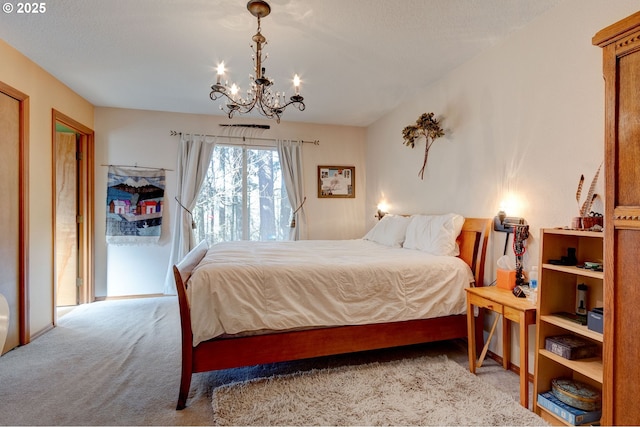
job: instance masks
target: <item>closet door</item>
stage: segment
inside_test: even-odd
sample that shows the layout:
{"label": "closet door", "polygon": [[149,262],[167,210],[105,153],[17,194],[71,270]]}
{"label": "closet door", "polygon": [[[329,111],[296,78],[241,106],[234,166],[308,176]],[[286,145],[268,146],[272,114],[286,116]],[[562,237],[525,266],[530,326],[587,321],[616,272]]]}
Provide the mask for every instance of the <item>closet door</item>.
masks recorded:
{"label": "closet door", "polygon": [[605,174],[606,186],[605,209],[605,287],[603,367],[604,371],[602,425],[640,425],[640,411],[637,400],[640,389],[640,333],[640,311],[637,304],[640,299],[640,12],[596,33],[592,42],[603,48],[603,61],[605,84]]}
{"label": "closet door", "polygon": [[19,247],[20,227],[19,213],[20,141],[20,102],[12,97],[0,91],[0,154],[0,208],[0,279],[0,292],[7,299],[10,311],[8,336],[4,348],[0,348],[1,354],[19,345],[19,297],[20,275]]}
{"label": "closet door", "polygon": [[55,235],[56,307],[78,305],[78,281],[80,277],[79,264],[79,245],[78,218],[80,214],[77,201],[79,195],[77,157],[78,149],[75,133],[56,132],[55,157],[55,182],[56,186]]}

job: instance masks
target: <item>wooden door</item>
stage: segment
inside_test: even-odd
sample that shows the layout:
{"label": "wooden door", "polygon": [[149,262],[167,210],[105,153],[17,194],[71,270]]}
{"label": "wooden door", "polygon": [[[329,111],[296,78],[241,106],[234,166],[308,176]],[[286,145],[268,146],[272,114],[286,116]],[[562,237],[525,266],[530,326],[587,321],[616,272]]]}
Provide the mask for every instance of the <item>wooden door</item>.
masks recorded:
{"label": "wooden door", "polygon": [[7,299],[10,310],[8,335],[4,348],[0,348],[0,355],[20,344],[19,314],[20,276],[20,214],[19,210],[20,202],[20,191],[19,187],[20,175],[20,102],[12,97],[0,91],[0,154],[0,208],[0,228],[2,236],[0,240],[0,291]]}
{"label": "wooden door", "polygon": [[640,12],[598,32],[593,39],[593,43],[603,48],[603,64],[605,83],[605,179],[606,183],[605,212],[605,288],[603,365],[604,371],[602,425],[640,425],[640,407],[637,401],[640,391],[640,311],[637,306],[640,299]]}
{"label": "wooden door", "polygon": [[78,210],[78,181],[77,154],[78,150],[77,143],[77,137],[75,133],[61,132],[56,132],[55,157],[56,177],[55,181],[56,189],[55,231],[56,293],[56,306],[76,306],[78,302],[78,286],[80,277],[78,256],[79,252],[78,218],[80,217]]}
{"label": "wooden door", "polygon": [[94,187],[94,131],[57,110],[52,110],[52,143],[53,159],[52,190],[55,196],[53,213],[54,225],[54,239],[56,295],[54,301],[54,314],[56,306],[84,304],[94,301]]}

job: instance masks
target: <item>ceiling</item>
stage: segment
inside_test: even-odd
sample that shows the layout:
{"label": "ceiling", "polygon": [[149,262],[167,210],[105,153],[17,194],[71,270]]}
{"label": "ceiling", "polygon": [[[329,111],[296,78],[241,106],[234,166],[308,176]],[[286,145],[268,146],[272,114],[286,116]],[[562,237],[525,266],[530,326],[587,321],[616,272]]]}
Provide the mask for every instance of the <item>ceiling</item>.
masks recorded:
{"label": "ceiling", "polygon": [[[262,19],[262,34],[269,40],[264,50],[270,55],[265,64],[267,75],[275,80],[275,90],[293,91],[291,80],[295,72],[300,75],[307,108],[303,113],[290,108],[283,114],[283,121],[362,126],[368,125],[414,95],[416,89],[428,86],[450,71],[528,23],[563,0],[270,0],[271,14]],[[246,89],[252,72],[251,39],[257,28],[256,19],[246,10],[246,0],[53,0],[45,3],[46,11],[41,14],[0,13],[0,37],[96,106],[221,115],[218,103],[209,100],[210,85],[215,82],[215,67],[224,60],[230,79]]]}

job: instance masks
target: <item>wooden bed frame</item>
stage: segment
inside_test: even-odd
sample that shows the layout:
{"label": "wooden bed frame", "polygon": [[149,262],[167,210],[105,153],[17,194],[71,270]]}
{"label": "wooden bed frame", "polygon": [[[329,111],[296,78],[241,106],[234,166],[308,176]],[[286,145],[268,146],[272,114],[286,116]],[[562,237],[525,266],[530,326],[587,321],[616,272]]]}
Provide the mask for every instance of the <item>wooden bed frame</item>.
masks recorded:
{"label": "wooden bed frame", "polygon": [[[189,304],[186,294],[186,284],[194,268],[206,254],[207,246],[202,243],[195,248],[177,265],[173,266],[178,296],[182,334],[182,368],[177,410],[185,408],[193,373],[332,355],[467,337],[467,324],[466,315],[454,315],[437,318],[366,325],[332,327],[250,336],[217,338],[203,342],[194,347]],[[457,240],[460,248],[460,257],[470,266],[474,274],[476,286],[483,286],[484,269],[487,241],[492,219],[467,218]],[[482,325],[476,327],[476,343],[481,350],[483,344]],[[475,320],[481,322],[481,316]]]}

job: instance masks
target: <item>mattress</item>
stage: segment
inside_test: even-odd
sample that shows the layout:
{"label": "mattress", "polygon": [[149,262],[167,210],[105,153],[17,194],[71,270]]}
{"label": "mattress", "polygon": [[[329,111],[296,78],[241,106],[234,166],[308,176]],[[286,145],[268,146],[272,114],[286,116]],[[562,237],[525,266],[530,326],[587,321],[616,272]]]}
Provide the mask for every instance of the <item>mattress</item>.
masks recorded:
{"label": "mattress", "polygon": [[194,270],[187,284],[187,291],[190,307],[194,345],[224,334],[235,334],[266,330],[280,331],[293,329],[379,323],[438,317],[466,313],[465,290],[474,279],[469,265],[457,257],[437,256],[416,250],[389,247],[367,240],[355,239],[351,240],[315,240],[272,242],[235,241],[216,244],[211,247],[202,261]]}

